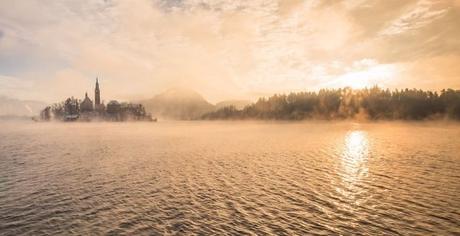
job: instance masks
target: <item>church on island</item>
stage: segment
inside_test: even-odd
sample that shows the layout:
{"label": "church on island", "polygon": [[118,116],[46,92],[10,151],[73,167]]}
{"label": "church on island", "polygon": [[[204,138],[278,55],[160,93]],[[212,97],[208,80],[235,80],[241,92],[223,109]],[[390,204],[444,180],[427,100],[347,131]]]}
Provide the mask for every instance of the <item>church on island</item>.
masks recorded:
{"label": "church on island", "polygon": [[50,120],[73,121],[137,121],[141,120],[144,121],[156,121],[150,114],[146,113],[144,106],[142,104],[124,103],[126,102],[121,103],[115,100],[111,100],[106,106],[103,101],[101,103],[101,95],[98,78],[96,78],[96,81],[94,93],[94,104],[86,92],[83,100],[72,97],[66,99],[65,101],[51,105],[42,110],[40,114],[40,119],[45,121]]}

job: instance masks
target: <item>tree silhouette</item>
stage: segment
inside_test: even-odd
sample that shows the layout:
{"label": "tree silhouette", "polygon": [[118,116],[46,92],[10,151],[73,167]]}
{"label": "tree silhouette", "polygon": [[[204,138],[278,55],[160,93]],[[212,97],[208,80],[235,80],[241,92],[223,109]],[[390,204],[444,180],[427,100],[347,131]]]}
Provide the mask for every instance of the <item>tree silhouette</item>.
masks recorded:
{"label": "tree silhouette", "polygon": [[201,118],[206,119],[264,119],[287,120],[296,120],[316,118],[323,119],[340,119],[355,118],[359,115],[365,114],[369,119],[376,120],[391,120],[395,119],[410,120],[436,119],[443,118],[460,119],[460,90],[447,89],[441,91],[440,95],[436,92],[413,89],[396,90],[382,89],[378,87],[373,87],[364,89],[354,90],[350,88],[332,89],[323,89],[317,92],[305,92],[291,93],[287,95],[281,94],[276,94],[267,98],[260,98],[254,103],[247,106],[243,109],[239,110],[234,107],[226,107],[206,114]]}

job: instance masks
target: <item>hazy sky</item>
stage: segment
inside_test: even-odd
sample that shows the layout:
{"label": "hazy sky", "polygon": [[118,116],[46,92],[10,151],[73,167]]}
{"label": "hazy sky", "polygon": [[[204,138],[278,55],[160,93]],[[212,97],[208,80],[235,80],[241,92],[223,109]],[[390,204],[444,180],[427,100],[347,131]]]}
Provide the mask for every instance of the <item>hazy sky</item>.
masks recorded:
{"label": "hazy sky", "polygon": [[68,96],[82,97],[85,91],[93,93],[95,76],[100,76],[103,99],[129,99],[149,97],[171,87],[189,87],[201,93],[212,102],[232,98],[253,98],[271,93],[346,86],[359,87],[376,85],[393,88],[412,87],[427,89],[438,89],[449,87],[460,89],[460,0],[232,0],[40,0],[0,1],[0,95],[23,99],[36,99],[50,102]]}

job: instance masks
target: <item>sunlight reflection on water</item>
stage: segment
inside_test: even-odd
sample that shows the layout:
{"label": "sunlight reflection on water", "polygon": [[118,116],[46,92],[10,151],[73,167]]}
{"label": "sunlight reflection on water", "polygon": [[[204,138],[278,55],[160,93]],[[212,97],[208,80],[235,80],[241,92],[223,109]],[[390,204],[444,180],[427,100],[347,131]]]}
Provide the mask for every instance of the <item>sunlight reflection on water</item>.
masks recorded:
{"label": "sunlight reflection on water", "polygon": [[343,195],[350,199],[354,199],[356,194],[361,191],[358,186],[361,179],[367,175],[368,171],[367,162],[369,154],[369,142],[367,133],[365,131],[355,130],[347,133],[345,137],[343,151],[341,157],[341,172],[342,180],[344,189],[339,190]]}

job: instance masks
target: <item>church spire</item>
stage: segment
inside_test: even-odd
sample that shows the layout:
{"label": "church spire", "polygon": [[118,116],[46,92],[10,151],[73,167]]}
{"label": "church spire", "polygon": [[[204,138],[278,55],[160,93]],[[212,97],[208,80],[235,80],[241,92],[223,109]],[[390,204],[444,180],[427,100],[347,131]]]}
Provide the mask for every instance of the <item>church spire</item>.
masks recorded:
{"label": "church spire", "polygon": [[99,87],[98,78],[96,78],[95,96],[95,105],[96,107],[100,105],[101,104],[100,101],[100,91]]}

